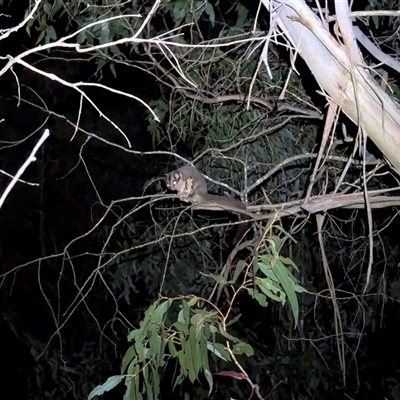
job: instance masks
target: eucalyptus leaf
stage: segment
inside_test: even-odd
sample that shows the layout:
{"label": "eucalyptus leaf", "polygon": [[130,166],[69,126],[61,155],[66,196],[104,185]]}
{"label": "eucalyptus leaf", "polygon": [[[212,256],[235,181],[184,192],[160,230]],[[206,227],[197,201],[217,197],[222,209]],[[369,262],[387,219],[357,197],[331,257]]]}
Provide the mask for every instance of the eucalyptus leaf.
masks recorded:
{"label": "eucalyptus leaf", "polygon": [[188,321],[185,323],[184,323],[180,321],[177,321],[172,324],[172,327],[175,327],[177,330],[186,334],[188,333],[189,326]]}
{"label": "eucalyptus leaf", "polygon": [[215,280],[218,284],[222,285],[226,285],[228,282],[223,276],[219,275],[217,275],[210,273],[209,276]]}
{"label": "eucalyptus leaf", "polygon": [[142,370],[143,384],[144,387],[146,391],[146,396],[149,395],[149,391],[150,389],[150,394],[149,398],[152,398],[152,393],[151,387],[149,390],[149,370],[147,366],[144,366]]}
{"label": "eucalyptus leaf", "polygon": [[239,276],[245,268],[246,268],[247,264],[245,261],[241,260],[239,260],[235,268],[233,277],[232,279],[232,283],[236,283],[237,280]]}
{"label": "eucalyptus leaf", "polygon": [[253,288],[248,288],[247,290],[251,297],[257,301],[261,306],[266,307],[268,306],[267,298],[264,294],[259,292],[257,289]]}
{"label": "eucalyptus leaf", "polygon": [[187,362],[185,354],[183,350],[181,350],[180,352],[179,350],[178,356],[179,364],[180,362],[181,372],[182,376],[186,377],[188,374]]}
{"label": "eucalyptus leaf", "polygon": [[191,350],[192,360],[194,371],[196,377],[198,376],[201,370],[202,364],[199,351],[200,349],[200,344],[201,340],[198,340],[197,335],[196,328],[195,324],[190,327],[189,334],[189,339]]}
{"label": "eucalyptus leaf", "polygon": [[241,341],[237,338],[228,333],[224,327],[223,326],[219,326],[219,332],[226,338],[234,342],[239,342]]}
{"label": "eucalyptus leaf", "polygon": [[53,26],[48,26],[46,29],[46,33],[47,35],[50,39],[55,41],[57,38],[56,32]]}
{"label": "eucalyptus leaf", "polygon": [[191,324],[195,325],[202,324],[205,319],[205,316],[199,313],[195,313],[195,314],[191,316],[190,321]]}
{"label": "eucalyptus leaf", "polygon": [[115,64],[111,62],[109,65],[110,70],[112,73],[115,79],[116,77],[117,79],[117,72],[116,74]]}
{"label": "eucalyptus leaf", "polygon": [[198,301],[199,303],[199,299],[198,297],[194,297],[192,298],[191,298],[187,301],[190,308],[191,308],[196,305],[197,305]]}
{"label": "eucalyptus leaf", "polygon": [[165,315],[169,308],[171,303],[170,300],[168,300],[163,302],[159,305],[159,306],[155,308],[152,314],[152,317],[155,323],[157,324],[161,324],[163,321],[165,317]]}
{"label": "eucalyptus leaf", "polygon": [[234,324],[235,323],[241,318],[242,314],[237,314],[237,315],[226,323],[226,327],[228,327]]}
{"label": "eucalyptus leaf", "polygon": [[178,320],[180,320],[186,324],[188,324],[190,320],[190,307],[187,301],[186,300],[182,300],[182,312],[180,317],[183,318]]}
{"label": "eucalyptus leaf", "polygon": [[157,398],[154,393],[155,391],[154,383],[153,374],[154,369],[149,366],[145,366],[142,371],[143,375],[143,388],[142,393],[145,394],[147,400],[157,400]]}
{"label": "eucalyptus leaf", "polygon": [[42,41],[46,33],[46,31],[44,30],[42,30],[35,44],[37,45],[38,44]]}
{"label": "eucalyptus leaf", "polygon": [[274,260],[274,256],[273,256],[270,254],[265,254],[261,256],[260,255],[260,259],[259,263],[263,263],[265,268],[270,269],[273,267]]}
{"label": "eucalyptus leaf", "polygon": [[200,360],[201,360],[202,370],[204,374],[209,385],[209,394],[211,393],[213,386],[213,382],[212,375],[210,371],[208,355],[207,347],[207,342],[203,341],[202,341],[199,347],[199,351],[198,352]]}
{"label": "eucalyptus leaf", "polygon": [[139,378],[140,368],[138,364],[135,368],[135,369],[132,380],[134,383],[134,389],[135,387],[134,395],[134,399],[137,400],[137,399],[142,400],[143,397],[140,391],[140,382]]}
{"label": "eucalyptus leaf", "polygon": [[237,343],[233,346],[232,350],[234,354],[244,354],[248,357],[250,357],[254,355],[254,350],[250,344],[243,342],[239,342],[241,343]]}
{"label": "eucalyptus leaf", "polygon": [[53,3],[51,10],[49,17],[52,21],[54,17],[63,6],[63,0],[55,0]]}
{"label": "eucalyptus leaf", "polygon": [[273,300],[274,300],[283,304],[284,304],[285,300],[285,294],[282,289],[277,288],[269,282],[267,278],[258,278],[257,277],[256,282],[260,289],[265,295]]}
{"label": "eucalyptus leaf", "polygon": [[182,343],[182,349],[184,353],[185,363],[188,373],[188,378],[193,384],[197,377],[197,375],[195,371],[194,362],[194,356],[192,352],[192,347],[190,342],[190,338],[189,336],[189,340]]}
{"label": "eucalyptus leaf", "polygon": [[292,266],[296,271],[300,271],[299,270],[297,266],[293,261],[293,260],[287,257],[284,257],[280,256],[280,259],[283,264]]}
{"label": "eucalyptus leaf", "polygon": [[129,376],[128,375],[125,379],[125,382],[126,390],[123,397],[123,400],[130,400],[134,398],[135,394],[135,389],[134,380]]}
{"label": "eucalyptus leaf", "polygon": [[293,282],[290,278],[287,270],[285,266],[279,261],[278,261],[274,267],[274,271],[280,282],[288,298],[291,307],[295,322],[295,328],[298,322],[299,316],[299,307],[298,302],[297,295],[293,287]]}
{"label": "eucalyptus leaf", "polygon": [[135,351],[134,346],[130,346],[127,350],[122,360],[121,367],[121,374],[125,373],[128,365],[134,358],[136,354]]}
{"label": "eucalyptus leaf", "polygon": [[138,361],[141,362],[145,361],[146,355],[146,350],[141,340],[137,340],[134,342],[134,346],[138,359]]}
{"label": "eucalyptus leaf", "polygon": [[158,355],[156,355],[157,357],[157,361],[158,367],[163,367],[166,361],[165,360],[165,350],[167,343],[165,330],[162,326],[160,334],[160,347]]}
{"label": "eucalyptus leaf", "polygon": [[220,343],[212,343],[208,342],[207,345],[207,349],[210,351],[219,358],[223,360],[224,361],[231,361],[231,357],[229,353],[226,349],[225,346]]}
{"label": "eucalyptus leaf", "polygon": [[215,24],[215,14],[213,6],[207,1],[205,9],[205,12],[209,17],[211,25],[214,26]]}
{"label": "eucalyptus leaf", "polygon": [[194,325],[202,325],[206,319],[206,313],[204,312],[197,312],[191,316],[190,319],[190,323]]}
{"label": "eucalyptus leaf", "polygon": [[279,279],[276,276],[271,267],[267,267],[263,262],[258,262],[259,268],[264,275],[271,280],[277,283],[279,283]]}
{"label": "eucalyptus leaf", "polygon": [[94,388],[90,393],[88,397],[88,400],[92,399],[96,396],[100,396],[114,388],[125,378],[125,375],[116,375],[108,378],[105,383]]}
{"label": "eucalyptus leaf", "polygon": [[176,358],[178,356],[178,352],[172,338],[169,340],[168,341],[168,348],[170,353],[172,357]]}
{"label": "eucalyptus leaf", "polygon": [[[152,357],[153,361],[153,362],[157,361],[157,357],[161,352],[161,338],[159,335],[157,330],[153,329],[150,333],[149,346],[151,350],[151,354],[155,356]],[[155,328],[155,325],[152,326]]]}
{"label": "eucalyptus leaf", "polygon": [[175,26],[176,27],[182,22],[186,15],[188,11],[186,7],[187,7],[187,2],[184,0],[178,0],[180,1],[176,1],[172,2],[173,5],[172,14]]}
{"label": "eucalyptus leaf", "polygon": [[152,377],[153,384],[154,398],[155,400],[159,399],[160,389],[160,376],[158,371],[152,366],[151,365]]}

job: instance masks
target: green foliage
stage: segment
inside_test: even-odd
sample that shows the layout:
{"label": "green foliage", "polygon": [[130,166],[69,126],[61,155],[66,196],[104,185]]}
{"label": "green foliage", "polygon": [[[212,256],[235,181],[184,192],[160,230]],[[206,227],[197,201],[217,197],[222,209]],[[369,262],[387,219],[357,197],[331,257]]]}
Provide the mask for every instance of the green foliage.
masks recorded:
{"label": "green foliage", "polygon": [[[249,293],[264,307],[268,304],[266,300],[267,297],[280,303],[284,304],[287,298],[290,304],[296,327],[299,319],[299,307],[296,293],[300,293],[304,292],[304,288],[302,288],[287,266],[291,266],[298,272],[298,268],[290,258],[280,256],[277,250],[277,245],[281,240],[277,237],[272,237],[268,239],[270,243],[271,254],[266,254],[259,257],[255,264],[254,272],[257,273],[259,271],[265,276],[261,278],[257,277],[255,281],[256,287],[252,289],[248,289]],[[258,289],[262,292],[261,294]]]}
{"label": "green foliage", "polygon": [[192,384],[203,375],[208,383],[210,394],[213,388],[213,380],[209,364],[209,351],[222,360],[231,361],[231,354],[222,343],[217,342],[219,336],[224,337],[235,342],[232,349],[232,354],[243,355],[250,357],[254,355],[254,351],[248,343],[242,342],[227,333],[226,329],[222,323],[220,314],[217,310],[209,311],[198,307],[202,300],[195,297],[172,300],[158,299],[147,310],[139,328],[132,331],[128,336],[128,340],[133,343],[124,356],[121,367],[121,375],[111,377],[103,384],[96,387],[89,395],[89,399],[101,395],[115,387],[124,380],[126,388],[124,399],[141,399],[145,395],[148,400],[157,399],[160,391],[160,381],[163,367],[169,362],[176,361],[178,365],[177,374],[174,381],[174,386],[181,384],[186,377]]}
{"label": "green foliage", "polygon": [[148,125],[147,129],[150,134],[152,138],[152,142],[154,147],[161,144],[164,138],[163,129],[163,123],[165,123],[165,119],[168,111],[168,104],[165,100],[161,99],[159,100],[153,100],[149,102],[149,106],[150,105],[157,116],[161,123],[155,121],[155,119],[150,116],[147,117]]}
{"label": "green foliage", "polygon": [[[367,23],[370,24],[370,19],[371,19],[376,29],[380,28],[379,27],[379,20],[378,16],[374,15],[370,17],[367,17]],[[366,10],[372,10],[376,9],[377,3],[376,1],[372,0],[370,0],[370,4],[368,6],[367,4]]]}
{"label": "green foliage", "polygon": [[96,387],[94,390],[92,390],[88,397],[88,400],[92,399],[96,396],[100,396],[105,393],[111,390],[115,387],[124,379],[124,375],[119,375],[117,376],[113,376],[109,377],[105,383]]}
{"label": "green foliage", "polygon": [[[167,368],[176,371],[172,384],[174,388],[187,380],[192,383],[205,378],[210,394],[214,387],[214,382],[210,362],[213,358],[223,363],[232,363],[237,355],[248,360],[250,364],[255,364],[250,359],[255,357],[257,349],[247,340],[243,340],[234,327],[241,323],[241,315],[233,312],[235,305],[233,300],[226,314],[209,301],[205,302],[202,298],[195,296],[188,296],[170,299],[161,298],[152,303],[146,312],[137,329],[132,330],[128,336],[128,341],[132,343],[122,361],[120,374],[93,389],[91,396],[103,394],[124,381],[126,388],[125,399],[147,398],[156,399]],[[281,235],[272,235],[267,240],[265,249],[252,264],[240,259],[233,272],[232,278],[227,281],[219,275],[211,273],[206,275],[220,285],[231,285],[235,290],[235,299],[240,292],[248,293],[263,307],[267,306],[267,298],[283,305],[288,299],[296,326],[299,318],[299,310],[297,294],[305,292],[291,272],[299,272],[295,263],[289,258],[279,254],[288,235],[281,229],[276,229]],[[181,269],[176,272],[182,280],[187,273],[183,270],[188,265],[182,264]],[[126,282],[131,281],[127,275]]]}

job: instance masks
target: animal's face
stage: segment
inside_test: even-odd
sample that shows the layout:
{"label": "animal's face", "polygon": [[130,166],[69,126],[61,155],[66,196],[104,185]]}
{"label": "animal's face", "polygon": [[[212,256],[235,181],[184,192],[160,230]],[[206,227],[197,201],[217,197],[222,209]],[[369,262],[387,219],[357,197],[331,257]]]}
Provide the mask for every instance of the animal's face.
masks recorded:
{"label": "animal's face", "polygon": [[192,194],[194,190],[194,182],[192,177],[188,177],[187,179],[184,179],[182,172],[177,170],[166,175],[165,179],[167,188],[173,191],[176,191],[181,200],[189,198]]}
{"label": "animal's face", "polygon": [[174,171],[166,175],[165,179],[166,183],[166,186],[171,190],[177,190],[177,186],[179,186],[179,182],[182,180],[182,176],[178,171]]}

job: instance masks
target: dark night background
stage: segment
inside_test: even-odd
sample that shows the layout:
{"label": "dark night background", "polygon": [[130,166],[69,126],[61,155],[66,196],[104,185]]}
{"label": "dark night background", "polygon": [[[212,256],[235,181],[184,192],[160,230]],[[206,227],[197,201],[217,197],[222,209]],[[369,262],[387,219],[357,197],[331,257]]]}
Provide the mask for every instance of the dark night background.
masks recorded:
{"label": "dark night background", "polygon": [[[165,188],[159,178],[178,164],[173,152],[191,160],[194,156],[196,145],[192,136],[178,142],[173,150],[164,140],[156,144],[147,128],[152,118],[148,110],[137,101],[96,87],[84,88],[85,92],[107,116],[121,128],[133,145],[130,150],[121,134],[84,100],[79,110],[80,96],[76,91],[15,64],[14,71],[19,80],[9,71],[0,77],[1,158],[0,170],[14,175],[28,156],[46,127],[51,134],[21,178],[38,186],[17,183],[0,211],[1,315],[0,321],[2,386],[0,399],[84,399],[93,388],[119,372],[121,359],[128,347],[126,336],[141,320],[146,309],[158,295],[169,244],[161,241],[124,254],[118,260],[111,262],[112,254],[151,239],[165,229],[168,210],[176,203],[166,200],[128,215],[143,202],[131,198],[158,193]],[[300,396],[315,384],[324,399],[350,398],[367,399],[395,398],[399,380],[399,305],[397,296],[400,292],[398,219],[395,208],[374,211],[374,218],[382,230],[376,248],[374,272],[383,279],[376,278],[373,297],[352,302],[350,293],[347,308],[340,309],[344,320],[358,320],[357,306],[365,307],[367,320],[364,331],[359,331],[355,322],[354,337],[360,334],[361,340],[347,340],[348,364],[347,388],[339,387],[340,374],[335,346],[320,358],[316,351],[287,344],[283,337],[298,338],[295,330],[287,331],[289,308],[273,304],[264,310],[246,295],[239,295],[237,314],[243,313],[236,331],[258,349],[258,359],[253,363],[241,360],[266,395],[278,384],[281,392],[273,398],[288,399],[290,390]],[[71,82],[96,82],[132,94],[147,103],[162,98],[168,102],[172,91],[143,67],[148,58],[140,47],[137,55],[125,45],[120,49],[131,62],[115,64],[116,79],[110,69],[105,67],[100,78],[94,58],[57,49],[28,56],[29,63]],[[208,292],[203,274],[212,263],[203,265],[187,250],[189,246],[183,242],[172,249],[179,262],[168,270],[166,295],[194,294],[201,295]],[[347,295],[354,290],[367,261],[354,262],[358,244],[346,243],[344,249],[332,239],[329,255],[334,259],[331,272],[338,287]],[[311,291],[326,289],[317,248],[316,224],[311,220],[295,238],[302,244],[294,244],[286,254],[300,254],[306,248],[310,268],[316,269],[300,283]],[[314,309],[309,298],[302,297],[302,318],[318,320],[307,333],[310,338],[317,338],[320,325],[333,327],[332,308],[327,299],[321,298]],[[366,216],[362,211],[337,210],[333,215],[345,225],[333,232],[331,236],[361,237],[365,232]],[[183,398],[183,392],[193,390],[191,398],[206,398],[207,386],[201,381],[172,389],[174,370],[172,365],[162,373],[162,399]],[[15,56],[35,46],[39,33],[32,28],[30,38],[24,28],[1,42],[2,67],[7,62],[6,55]],[[217,390],[208,398],[250,397],[245,383],[215,376]],[[14,26],[23,19],[28,1],[1,2],[0,12],[11,16],[1,19],[2,30]],[[298,64],[305,91],[312,92],[317,86],[300,60]],[[71,22],[66,13],[54,24],[59,38]],[[230,248],[217,245],[210,250],[214,256],[226,257]],[[312,124],[318,136],[321,131],[322,121],[302,121],[296,127]],[[120,387],[100,398],[123,398],[124,388]],[[0,172],[0,194],[11,180]],[[195,222],[202,226],[210,216],[195,214]],[[233,5],[223,0],[218,9],[221,15]],[[110,236],[111,229],[121,217],[127,221]],[[394,179],[383,175],[379,180],[384,185],[394,185]],[[254,17],[259,3],[249,2],[249,15]],[[233,10],[224,15],[227,22],[236,18]],[[391,293],[388,297],[378,290],[385,285]],[[341,264],[355,265],[350,272],[342,269]],[[289,58],[283,51],[280,55],[282,64]],[[292,221],[285,220],[282,225],[289,230]],[[210,234],[214,244],[219,243],[215,233]],[[269,17],[261,13],[261,26]],[[223,214],[218,216],[223,222],[231,219]],[[154,55],[164,66],[161,53]],[[79,122],[80,131],[75,132],[73,125]],[[156,17],[153,24],[163,26]],[[343,328],[350,331],[351,322]],[[205,146],[204,137],[198,143]]]}

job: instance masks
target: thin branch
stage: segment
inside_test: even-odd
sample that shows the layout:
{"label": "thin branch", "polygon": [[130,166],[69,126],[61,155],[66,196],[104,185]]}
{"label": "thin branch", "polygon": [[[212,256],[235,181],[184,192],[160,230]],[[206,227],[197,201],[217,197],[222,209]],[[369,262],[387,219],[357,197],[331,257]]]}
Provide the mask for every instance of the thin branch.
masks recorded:
{"label": "thin branch", "polygon": [[33,16],[37,10],[41,2],[41,0],[35,0],[35,5],[32,9],[31,11],[25,19],[19,24],[11,28],[7,29],[1,29],[0,32],[0,40],[2,40],[8,37],[11,33],[16,32],[26,24]]}
{"label": "thin branch", "polygon": [[33,149],[30,155],[18,171],[10,183],[5,190],[0,198],[0,210],[2,207],[4,202],[8,195],[11,191],[14,186],[19,179],[30,163],[31,163],[37,160],[36,159],[35,155],[39,148],[43,145],[44,141],[48,138],[50,134],[48,129],[46,129],[41,137],[38,142]]}
{"label": "thin branch", "polygon": [[353,26],[353,30],[355,35],[357,39],[364,47],[372,55],[383,64],[384,64],[390,67],[394,70],[400,73],[400,64],[397,60],[385,53],[381,50],[374,44],[372,42],[361,30],[358,26]]}

